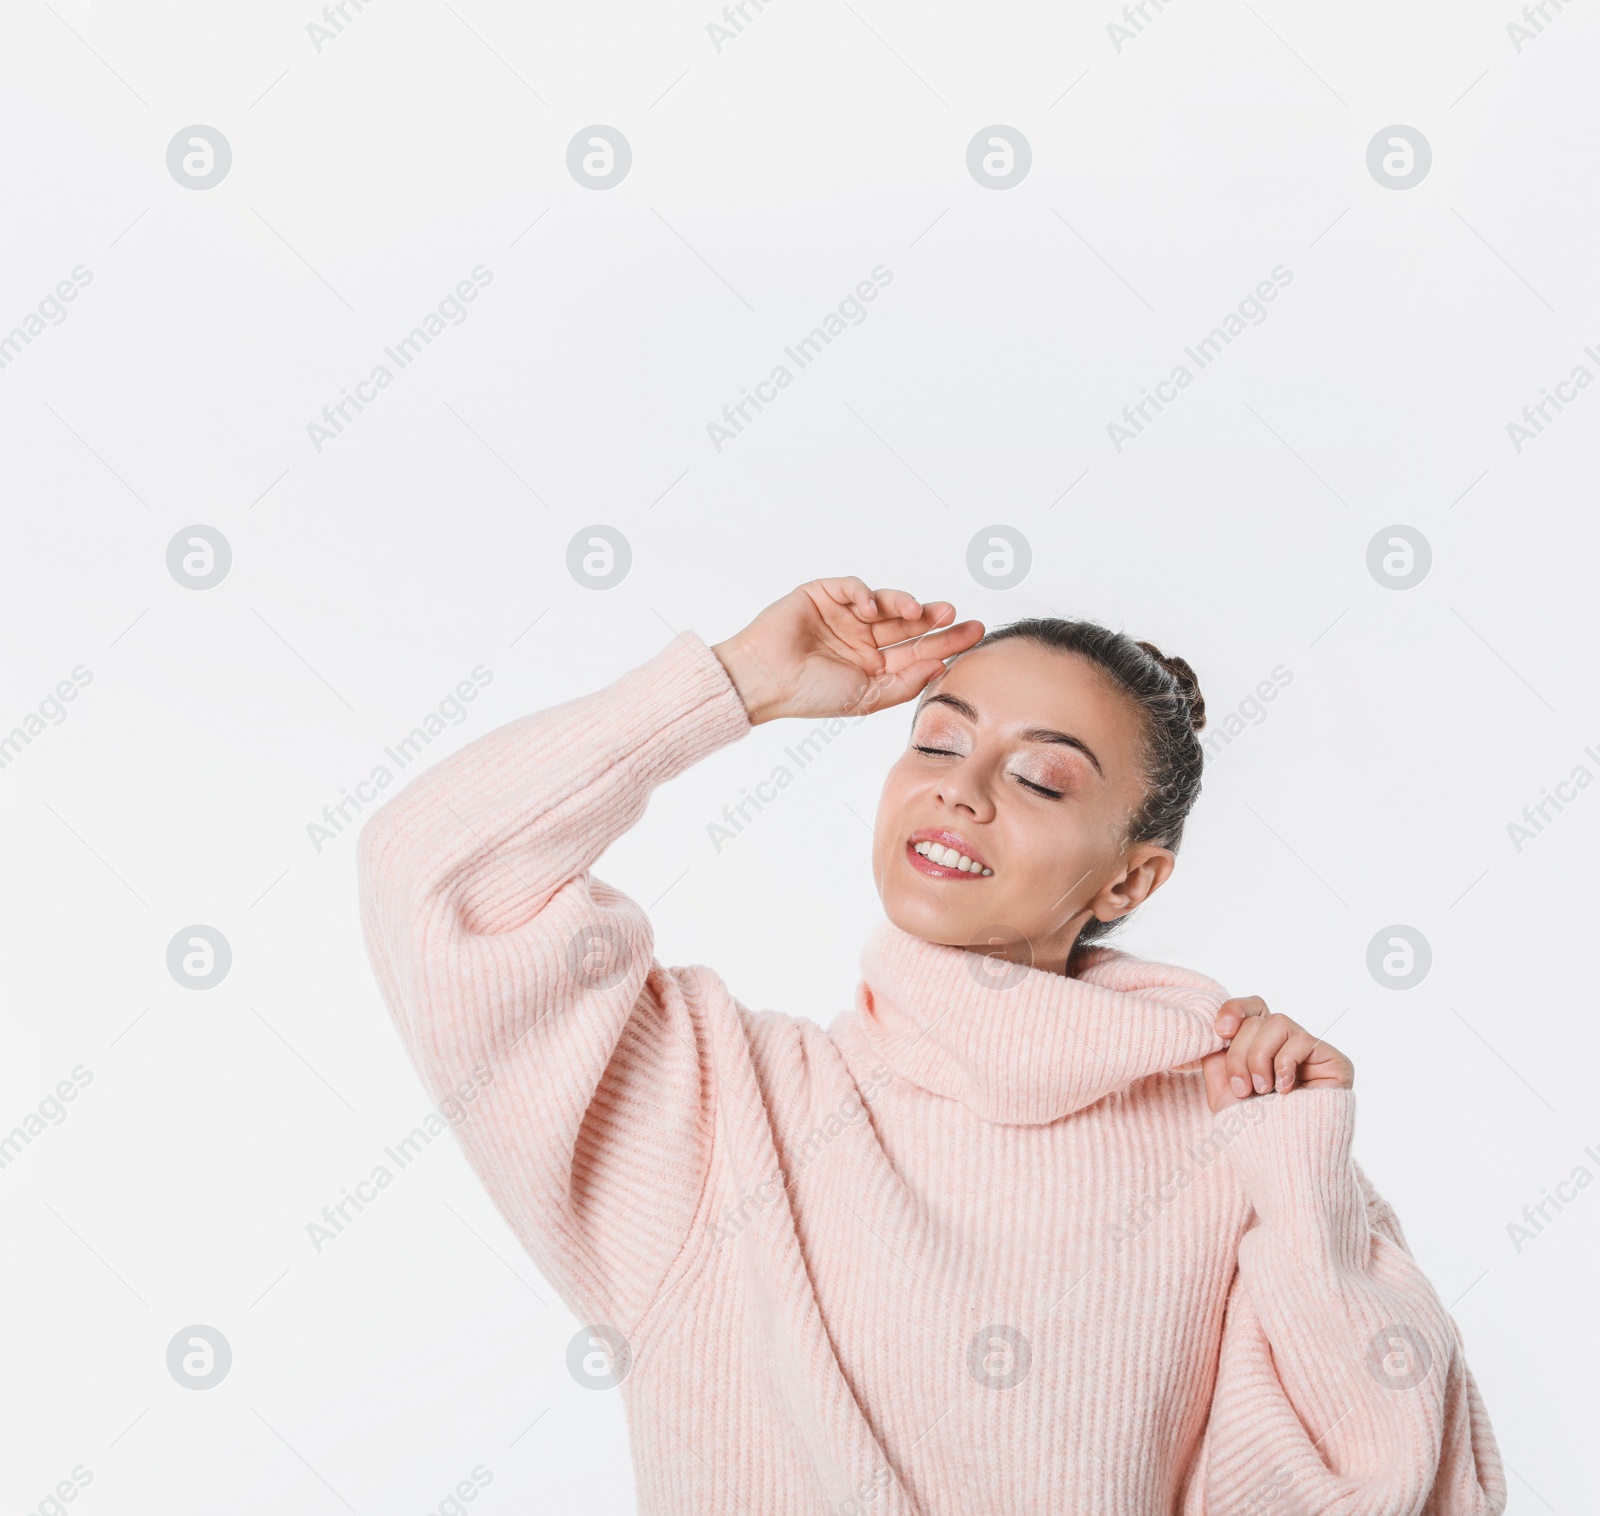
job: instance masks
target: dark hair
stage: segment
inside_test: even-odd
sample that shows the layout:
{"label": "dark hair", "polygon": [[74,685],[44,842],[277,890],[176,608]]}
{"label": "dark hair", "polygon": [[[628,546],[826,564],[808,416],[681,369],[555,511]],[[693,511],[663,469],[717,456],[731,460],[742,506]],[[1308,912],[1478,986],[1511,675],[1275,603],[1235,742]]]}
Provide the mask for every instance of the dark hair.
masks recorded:
{"label": "dark hair", "polygon": [[[964,656],[999,641],[1022,637],[1044,647],[1081,656],[1103,672],[1142,711],[1145,738],[1142,756],[1146,779],[1144,800],[1128,821],[1126,843],[1153,842],[1178,851],[1187,817],[1200,792],[1204,753],[1196,734],[1205,726],[1205,705],[1194,671],[1184,659],[1162,653],[1154,644],[1133,639],[1091,621],[1029,617],[989,631],[978,643],[946,662],[947,669]],[[1091,919],[1081,930],[1075,946],[1082,947],[1110,933],[1125,917],[1109,922]]]}

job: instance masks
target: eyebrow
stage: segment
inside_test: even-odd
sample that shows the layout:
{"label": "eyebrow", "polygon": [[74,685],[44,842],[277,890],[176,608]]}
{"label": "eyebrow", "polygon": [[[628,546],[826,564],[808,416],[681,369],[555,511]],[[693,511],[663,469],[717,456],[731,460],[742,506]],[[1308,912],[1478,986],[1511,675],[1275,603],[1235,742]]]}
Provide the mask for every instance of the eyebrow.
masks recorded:
{"label": "eyebrow", "polygon": [[[1075,736],[1049,728],[1033,727],[1020,733],[1024,741],[1059,744],[1075,749],[1083,754],[1104,779],[1104,772],[1099,760],[1087,744]],[[936,693],[927,697],[918,708],[917,717],[929,704],[946,704],[975,725],[980,720],[978,712],[970,703],[952,694]]]}

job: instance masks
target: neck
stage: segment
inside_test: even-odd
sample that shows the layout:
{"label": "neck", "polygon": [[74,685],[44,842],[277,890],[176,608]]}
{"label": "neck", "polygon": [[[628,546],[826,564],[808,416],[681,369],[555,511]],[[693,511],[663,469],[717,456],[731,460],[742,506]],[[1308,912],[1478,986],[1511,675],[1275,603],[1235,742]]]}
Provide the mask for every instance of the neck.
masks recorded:
{"label": "neck", "polygon": [[1093,917],[1093,912],[1085,909],[1076,913],[1067,921],[1044,935],[1031,938],[1004,926],[986,927],[973,941],[954,944],[969,951],[1064,977],[1074,977],[1092,944],[1080,944],[1078,938],[1083,928]]}
{"label": "neck", "polygon": [[863,949],[857,1008],[861,1027],[883,1064],[922,1090],[963,1103],[984,1120],[1026,1125],[1056,1121],[1153,1072],[1182,1069],[1223,1046],[1213,1020],[1225,996],[1219,984],[1191,970],[1149,962],[1096,943],[1071,956],[1080,974],[1041,970],[1041,966],[915,937],[884,921]]}

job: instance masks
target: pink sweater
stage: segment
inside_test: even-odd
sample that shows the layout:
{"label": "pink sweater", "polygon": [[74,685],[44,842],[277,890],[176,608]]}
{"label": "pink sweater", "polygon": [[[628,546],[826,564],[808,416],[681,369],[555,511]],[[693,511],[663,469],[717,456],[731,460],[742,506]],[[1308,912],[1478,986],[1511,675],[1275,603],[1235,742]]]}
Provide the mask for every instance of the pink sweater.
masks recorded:
{"label": "pink sweater", "polygon": [[1205,976],[1102,947],[1080,979],[1029,969],[983,977],[990,961],[878,924],[864,947],[857,1001],[830,1024],[743,1006],[710,968],[661,966],[641,907],[590,873],[592,862],[644,812],[652,788],[750,730],[744,707],[714,653],[691,631],[604,689],[503,725],[418,777],[369,819],[360,838],[365,941],[386,1001],[431,1097],[466,1111],[457,1131],[470,1161],[528,1252],[586,1328],[569,1360],[577,1373],[620,1374],[644,1515],[883,1516],[1494,1516],[1508,1498],[1498,1448],[1456,1326],[1410,1253],[1395,1215],[1350,1155],[1356,1101],[1351,1091],[1299,1089],[1209,1113],[1196,1060],[1223,1045],[1211,1025],[1224,990]]}

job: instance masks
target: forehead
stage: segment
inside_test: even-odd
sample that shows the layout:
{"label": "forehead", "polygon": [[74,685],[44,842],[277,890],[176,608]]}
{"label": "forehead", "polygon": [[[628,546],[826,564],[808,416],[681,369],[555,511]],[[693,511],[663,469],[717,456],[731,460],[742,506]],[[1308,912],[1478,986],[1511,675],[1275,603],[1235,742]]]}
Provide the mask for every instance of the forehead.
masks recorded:
{"label": "forehead", "polygon": [[983,725],[1052,726],[1084,736],[1089,726],[1105,737],[1137,735],[1140,719],[1135,704],[1097,665],[1081,655],[1044,646],[1023,638],[1012,638],[963,654],[928,686],[927,694],[954,694],[975,708]]}

